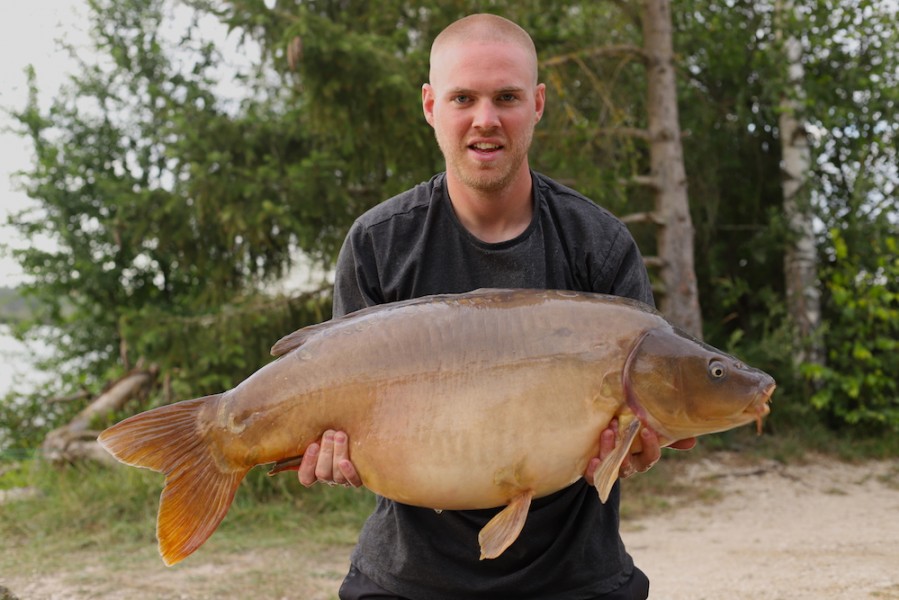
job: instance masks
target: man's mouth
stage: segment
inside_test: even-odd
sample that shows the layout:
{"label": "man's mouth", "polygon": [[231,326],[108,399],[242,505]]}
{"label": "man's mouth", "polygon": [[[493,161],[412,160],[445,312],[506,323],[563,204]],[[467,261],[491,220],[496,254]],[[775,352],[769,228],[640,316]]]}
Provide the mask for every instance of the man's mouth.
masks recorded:
{"label": "man's mouth", "polygon": [[479,152],[494,152],[502,149],[504,146],[497,144],[493,143],[481,142],[470,144],[469,148]]}

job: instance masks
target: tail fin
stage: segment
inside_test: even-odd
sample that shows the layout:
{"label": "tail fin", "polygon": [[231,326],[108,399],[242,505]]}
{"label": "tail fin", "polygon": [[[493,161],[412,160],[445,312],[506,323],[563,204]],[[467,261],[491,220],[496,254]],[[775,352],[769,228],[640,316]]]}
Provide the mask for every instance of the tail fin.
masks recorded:
{"label": "tail fin", "polygon": [[161,494],[157,523],[159,550],[165,564],[170,566],[182,560],[202,545],[212,534],[226,515],[239,485],[249,469],[237,466],[232,470],[223,470],[202,436],[198,417],[201,410],[209,403],[218,403],[221,393],[157,408],[126,419],[101,433],[97,441],[122,463],[150,469],[165,474],[165,486]]}

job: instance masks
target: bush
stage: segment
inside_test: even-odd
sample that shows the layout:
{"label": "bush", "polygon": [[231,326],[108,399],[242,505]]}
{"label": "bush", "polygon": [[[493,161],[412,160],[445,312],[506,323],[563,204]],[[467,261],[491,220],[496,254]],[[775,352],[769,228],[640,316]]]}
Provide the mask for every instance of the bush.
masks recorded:
{"label": "bush", "polygon": [[812,405],[830,417],[835,424],[899,430],[899,386],[896,379],[899,368],[899,243],[896,236],[888,235],[872,241],[873,252],[866,248],[867,256],[876,256],[873,267],[864,267],[861,256],[851,251],[837,230],[831,232],[834,245],[834,259],[821,273],[825,287],[823,340],[827,351],[826,365],[804,365],[803,372],[814,384],[815,390],[811,399]]}

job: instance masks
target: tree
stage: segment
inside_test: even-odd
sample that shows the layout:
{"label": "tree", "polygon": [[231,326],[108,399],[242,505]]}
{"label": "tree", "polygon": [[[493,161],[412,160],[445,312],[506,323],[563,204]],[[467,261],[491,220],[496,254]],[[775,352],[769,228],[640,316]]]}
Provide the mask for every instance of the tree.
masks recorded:
{"label": "tree", "polygon": [[821,319],[820,292],[818,288],[817,251],[810,189],[808,183],[811,167],[811,152],[809,134],[804,123],[802,50],[800,41],[790,31],[784,32],[784,21],[796,18],[793,3],[788,0],[784,2],[777,1],[775,8],[778,23],[776,33],[781,43],[786,60],[787,70],[786,84],[781,103],[778,123],[782,154],[784,214],[789,234],[785,254],[785,281],[788,312],[795,328],[794,359],[797,365],[807,362],[820,363],[822,359],[818,336]]}
{"label": "tree", "polygon": [[673,49],[671,7],[670,2],[663,0],[644,0],[642,16],[647,69],[647,119],[650,144],[651,180],[656,198],[654,214],[659,227],[657,246],[663,290],[662,311],[673,322],[697,337],[702,338],[702,323],[694,264],[694,234],[687,196],[687,178],[683,161]]}

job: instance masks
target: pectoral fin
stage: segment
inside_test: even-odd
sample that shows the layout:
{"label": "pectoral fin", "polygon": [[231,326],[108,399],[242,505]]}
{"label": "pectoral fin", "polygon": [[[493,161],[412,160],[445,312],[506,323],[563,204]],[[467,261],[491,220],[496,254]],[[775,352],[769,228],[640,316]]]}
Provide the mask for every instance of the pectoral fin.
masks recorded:
{"label": "pectoral fin", "polygon": [[478,537],[481,549],[480,559],[493,559],[502,554],[518,537],[526,520],[533,495],[533,491],[527,491],[514,498],[509,505],[490,520],[480,532]]}
{"label": "pectoral fin", "polygon": [[594,484],[599,494],[600,499],[603,503],[607,501],[612,488],[618,477],[619,471],[622,463],[627,456],[634,441],[641,428],[641,421],[635,418],[630,423],[624,433],[618,440],[613,452],[604,459],[594,475]]}
{"label": "pectoral fin", "polygon": [[303,456],[297,456],[281,460],[273,464],[267,475],[273,476],[279,473],[287,471],[299,471]]}

